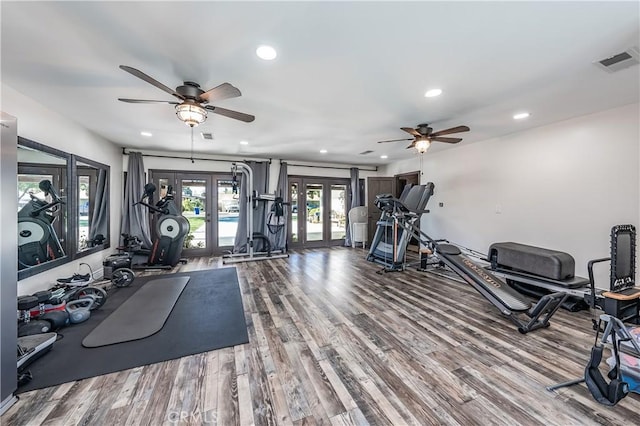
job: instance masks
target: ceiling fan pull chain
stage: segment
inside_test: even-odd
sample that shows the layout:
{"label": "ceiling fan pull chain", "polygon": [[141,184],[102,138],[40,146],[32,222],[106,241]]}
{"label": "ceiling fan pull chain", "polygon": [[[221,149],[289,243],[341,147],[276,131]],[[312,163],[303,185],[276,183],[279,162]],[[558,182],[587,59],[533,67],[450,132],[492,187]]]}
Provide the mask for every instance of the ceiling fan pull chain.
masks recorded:
{"label": "ceiling fan pull chain", "polygon": [[193,165],[195,162],[193,157],[194,143],[194,129],[195,128],[191,127],[191,161]]}

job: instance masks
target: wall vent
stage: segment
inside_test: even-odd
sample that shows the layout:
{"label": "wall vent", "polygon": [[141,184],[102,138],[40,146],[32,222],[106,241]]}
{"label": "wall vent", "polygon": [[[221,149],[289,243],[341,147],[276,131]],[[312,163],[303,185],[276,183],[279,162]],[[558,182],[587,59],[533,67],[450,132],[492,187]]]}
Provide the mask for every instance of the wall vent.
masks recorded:
{"label": "wall vent", "polygon": [[620,70],[631,66],[640,63],[640,53],[637,47],[632,47],[623,52],[617,54],[607,58],[594,62],[598,66],[602,69],[608,72],[615,72]]}
{"label": "wall vent", "polygon": [[213,140],[213,136],[212,133],[208,133],[202,132],[201,135],[203,139],[208,140]]}
{"label": "wall vent", "polygon": [[371,153],[375,151],[370,150],[366,150],[366,151],[361,152],[360,155],[366,155]]}

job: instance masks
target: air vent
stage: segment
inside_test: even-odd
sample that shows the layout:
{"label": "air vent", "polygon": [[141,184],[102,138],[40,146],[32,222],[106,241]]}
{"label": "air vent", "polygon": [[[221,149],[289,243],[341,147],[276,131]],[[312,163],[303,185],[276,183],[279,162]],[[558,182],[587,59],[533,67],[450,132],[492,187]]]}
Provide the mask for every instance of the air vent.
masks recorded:
{"label": "air vent", "polygon": [[208,140],[213,140],[213,136],[212,133],[206,133],[202,132],[201,135],[203,139]]}
{"label": "air vent", "polygon": [[375,151],[370,150],[366,150],[366,151],[361,152],[360,155],[366,155],[371,153]]}
{"label": "air vent", "polygon": [[608,72],[615,72],[639,63],[640,53],[637,47],[633,47],[625,51],[599,61],[595,62],[596,65]]}

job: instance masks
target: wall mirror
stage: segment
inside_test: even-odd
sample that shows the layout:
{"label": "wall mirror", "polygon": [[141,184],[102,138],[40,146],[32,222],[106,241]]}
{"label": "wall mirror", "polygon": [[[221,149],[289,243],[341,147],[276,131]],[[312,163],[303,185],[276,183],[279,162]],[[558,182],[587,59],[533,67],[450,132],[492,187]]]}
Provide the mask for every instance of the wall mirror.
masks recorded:
{"label": "wall mirror", "polygon": [[110,227],[109,226],[109,166],[86,159],[74,156],[75,169],[75,188],[76,208],[74,220],[76,232],[76,252],[81,253],[96,248],[102,249],[108,241]]}
{"label": "wall mirror", "polygon": [[72,260],[109,247],[109,185],[110,167],[106,165],[70,154],[18,136],[18,185],[17,189],[18,205],[17,221],[18,225],[18,280],[26,278]]}
{"label": "wall mirror", "polygon": [[25,277],[68,261],[68,202],[67,198],[69,155],[63,152],[23,138],[18,138],[17,156],[18,160],[17,190],[18,204],[18,264],[19,278]]}

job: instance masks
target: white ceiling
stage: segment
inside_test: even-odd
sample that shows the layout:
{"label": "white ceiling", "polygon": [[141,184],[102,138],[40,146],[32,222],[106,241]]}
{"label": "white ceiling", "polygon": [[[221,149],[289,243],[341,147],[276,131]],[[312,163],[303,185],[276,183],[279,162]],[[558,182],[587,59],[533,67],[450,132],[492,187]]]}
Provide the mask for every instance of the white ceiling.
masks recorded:
{"label": "white ceiling", "polygon": [[[119,65],[133,66],[173,89],[184,81],[197,81],[205,91],[226,81],[241,89],[242,97],[212,103],[217,106],[253,114],[257,119],[249,124],[213,114],[196,131],[195,152],[202,153],[372,165],[384,164],[415,155],[404,143],[376,144],[380,140],[410,137],[398,128],[428,122],[436,130],[467,124],[471,129],[459,145],[434,144],[431,150],[452,148],[589,113],[639,101],[640,66],[635,66],[609,74],[592,63],[640,44],[640,2],[256,2],[1,2],[1,82],[122,146],[184,152],[190,149],[190,129],[178,120],[171,105],[122,104],[117,98],[173,100],[170,95],[119,69]],[[255,57],[256,46],[267,43],[277,48],[278,58],[268,63]],[[425,91],[438,86],[445,92],[439,98],[424,98]],[[531,118],[515,122],[511,115],[522,110],[531,111]],[[212,132],[214,141],[203,141],[199,132]],[[153,132],[152,139],[139,136],[142,130]]]}

